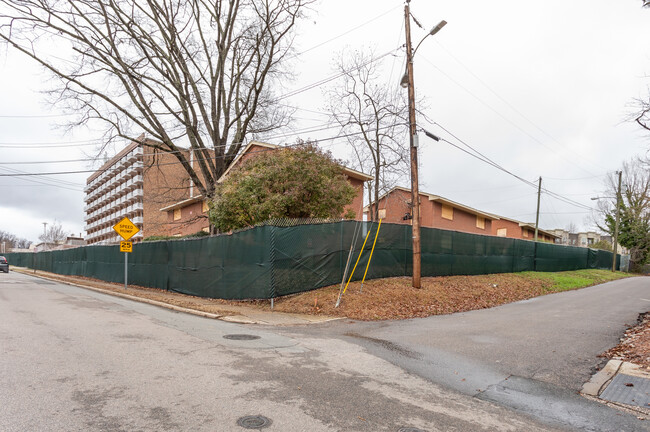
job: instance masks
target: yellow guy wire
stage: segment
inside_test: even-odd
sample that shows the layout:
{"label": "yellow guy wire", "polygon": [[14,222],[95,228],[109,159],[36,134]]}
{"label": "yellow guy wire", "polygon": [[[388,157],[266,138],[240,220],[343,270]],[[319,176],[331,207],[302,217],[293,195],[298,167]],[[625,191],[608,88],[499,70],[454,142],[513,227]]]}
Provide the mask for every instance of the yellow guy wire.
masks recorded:
{"label": "yellow guy wire", "polygon": [[368,262],[366,268],[362,281],[361,287],[363,287],[363,284],[365,280],[372,257],[380,228],[383,219],[380,219],[378,227],[375,236],[373,244]]}
{"label": "yellow guy wire", "polygon": [[348,280],[343,291],[343,295],[345,293],[352,277],[357,266],[363,251],[368,238],[371,232],[371,228],[366,235],[366,236],[358,257]]}

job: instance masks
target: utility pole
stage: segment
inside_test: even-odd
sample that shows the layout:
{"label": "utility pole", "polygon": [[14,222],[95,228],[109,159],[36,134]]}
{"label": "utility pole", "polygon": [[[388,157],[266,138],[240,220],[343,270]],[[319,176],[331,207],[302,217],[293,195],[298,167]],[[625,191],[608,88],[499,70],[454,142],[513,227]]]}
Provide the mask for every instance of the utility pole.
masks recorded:
{"label": "utility pole", "polygon": [[613,246],[612,273],[616,271],[616,263],[617,253],[618,237],[620,214],[621,192],[622,176],[622,171],[618,171],[618,186],[616,198],[617,199],[616,208],[616,216],[614,237]]}
{"label": "utility pole", "polygon": [[413,253],[412,266],[412,286],[415,288],[421,288],[421,254],[420,221],[419,185],[418,174],[418,160],[416,127],[415,96],[413,70],[413,55],[411,41],[409,0],[407,0],[405,7],[405,21],[408,91],[409,113],[409,132],[410,154],[411,182],[412,227],[412,249]]}
{"label": "utility pole", "polygon": [[539,216],[540,210],[541,190],[542,178],[540,175],[539,180],[538,190],[537,205],[536,215],[535,230],[534,241],[537,242],[538,240],[538,236]]}
{"label": "utility pole", "polygon": [[46,227],[48,223],[47,222],[43,222],[44,228],[43,240],[44,244],[44,250],[48,249],[47,248],[47,242],[46,235],[47,237],[46,231]]}

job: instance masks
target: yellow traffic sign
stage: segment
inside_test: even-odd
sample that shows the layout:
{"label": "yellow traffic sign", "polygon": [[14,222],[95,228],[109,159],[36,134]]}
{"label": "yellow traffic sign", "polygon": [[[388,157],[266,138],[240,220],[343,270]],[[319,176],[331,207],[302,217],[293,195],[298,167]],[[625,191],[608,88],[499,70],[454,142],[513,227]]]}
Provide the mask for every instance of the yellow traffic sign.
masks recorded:
{"label": "yellow traffic sign", "polygon": [[133,249],[133,243],[129,241],[121,241],[120,244],[120,252],[124,252],[131,253]]}
{"label": "yellow traffic sign", "polygon": [[138,227],[131,222],[128,217],[124,217],[121,221],[116,224],[113,228],[125,241],[128,240],[140,231]]}

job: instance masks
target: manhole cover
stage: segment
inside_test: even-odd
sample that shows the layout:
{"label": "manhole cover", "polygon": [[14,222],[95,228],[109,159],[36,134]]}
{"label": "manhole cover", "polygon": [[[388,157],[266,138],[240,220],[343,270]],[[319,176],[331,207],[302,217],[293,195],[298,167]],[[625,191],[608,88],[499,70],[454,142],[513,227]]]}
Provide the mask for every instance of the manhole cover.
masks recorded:
{"label": "manhole cover", "polygon": [[402,427],[396,432],[427,432],[423,430],[413,427]]}
{"label": "manhole cover", "polygon": [[233,340],[253,340],[260,339],[260,336],[248,334],[231,334],[227,335],[224,335],[223,338]]}
{"label": "manhole cover", "polygon": [[260,429],[265,428],[271,425],[272,421],[268,418],[260,415],[256,416],[248,416],[242,417],[237,420],[237,424],[242,427],[248,429]]}

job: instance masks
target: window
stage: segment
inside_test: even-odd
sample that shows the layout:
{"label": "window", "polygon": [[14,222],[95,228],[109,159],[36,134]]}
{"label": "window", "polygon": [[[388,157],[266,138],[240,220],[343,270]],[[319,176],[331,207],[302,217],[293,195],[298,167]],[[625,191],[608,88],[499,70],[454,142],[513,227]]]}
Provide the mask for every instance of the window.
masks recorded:
{"label": "window", "polygon": [[450,220],[453,220],[453,207],[452,207],[448,205],[442,204],[442,218]]}
{"label": "window", "polygon": [[379,219],[383,219],[386,218],[386,209],[379,209],[378,214]]}
{"label": "window", "polygon": [[523,237],[527,238],[529,236],[528,234],[528,230],[524,229],[523,232]]}
{"label": "window", "polygon": [[181,209],[179,208],[173,210],[173,220],[176,221],[181,219]]}
{"label": "window", "polygon": [[207,200],[202,202],[202,212],[204,213],[209,211],[209,206]]}
{"label": "window", "polygon": [[507,235],[507,228],[499,228],[501,229],[497,229],[497,236],[500,237],[506,237]]}
{"label": "window", "polygon": [[485,218],[477,215],[476,218],[476,227],[480,229],[485,229]]}

